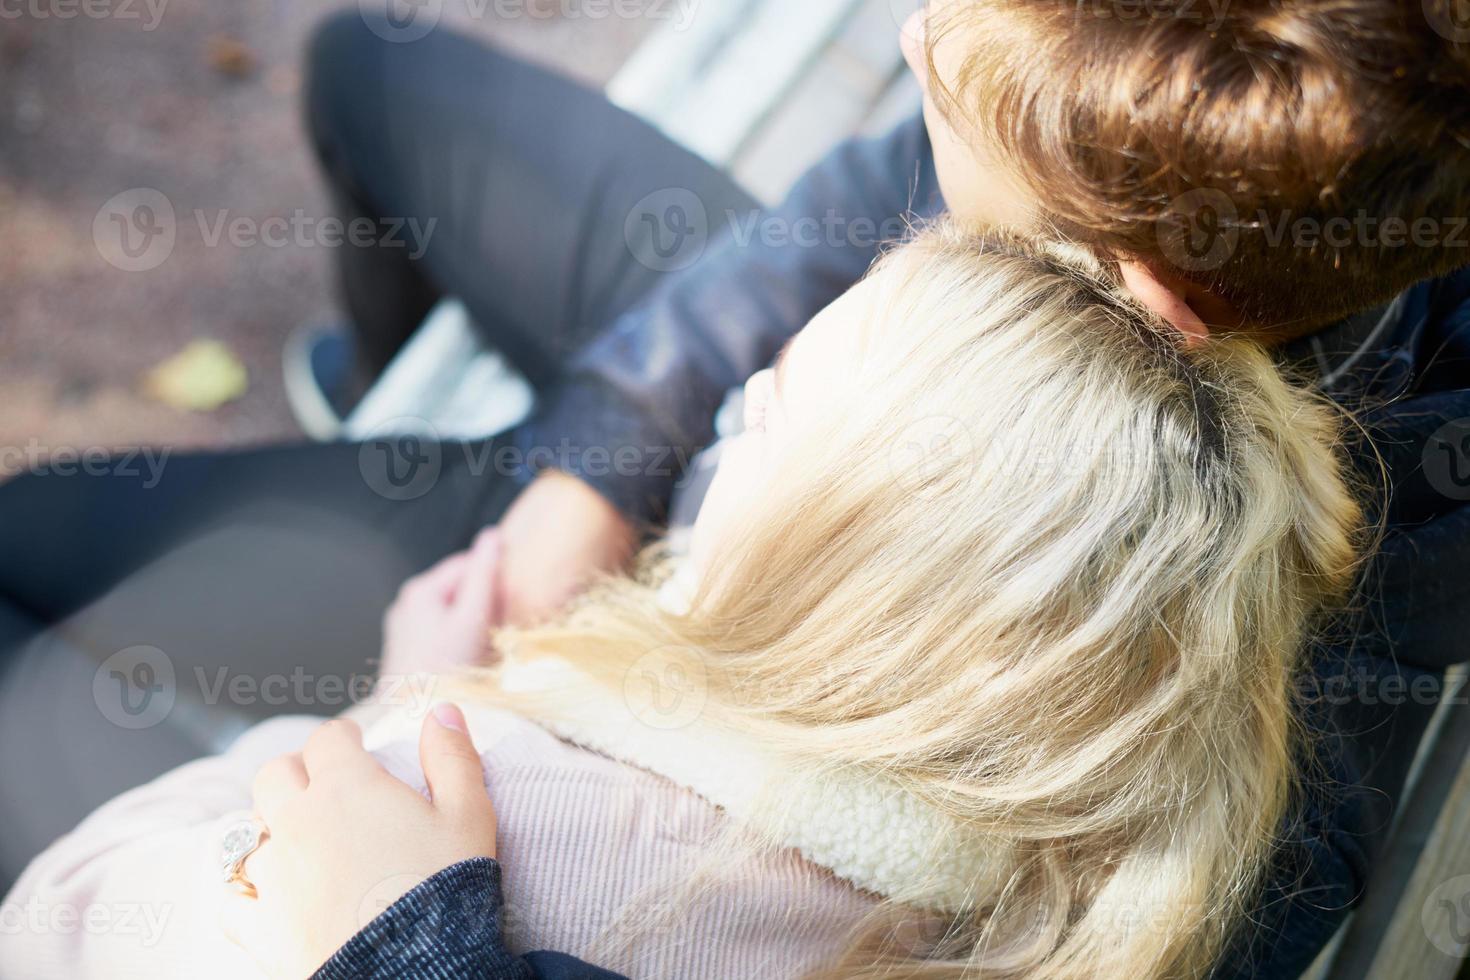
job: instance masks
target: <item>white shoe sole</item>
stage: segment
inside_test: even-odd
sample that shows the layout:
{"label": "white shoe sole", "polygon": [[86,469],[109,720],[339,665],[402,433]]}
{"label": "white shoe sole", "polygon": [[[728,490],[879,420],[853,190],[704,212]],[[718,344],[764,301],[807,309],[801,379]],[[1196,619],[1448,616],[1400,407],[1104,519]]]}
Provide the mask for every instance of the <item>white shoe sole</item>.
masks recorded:
{"label": "white shoe sole", "polygon": [[318,331],[308,328],[297,328],[288,338],[283,355],[283,378],[287,402],[298,425],[310,439],[320,442],[329,442],[341,439],[343,432],[343,422],[318,384],[311,365],[311,348]]}

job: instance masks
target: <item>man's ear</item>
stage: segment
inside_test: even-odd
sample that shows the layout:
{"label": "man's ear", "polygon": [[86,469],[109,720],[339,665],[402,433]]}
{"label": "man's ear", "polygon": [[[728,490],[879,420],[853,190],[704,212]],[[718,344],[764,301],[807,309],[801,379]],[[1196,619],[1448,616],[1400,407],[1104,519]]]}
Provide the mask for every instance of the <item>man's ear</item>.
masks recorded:
{"label": "man's ear", "polygon": [[1180,284],[1168,282],[1148,266],[1138,261],[1119,261],[1119,268],[1124,284],[1137,300],[1167,322],[1171,324],[1183,335],[1191,347],[1208,341],[1211,331],[1199,314],[1186,298],[1186,292]]}

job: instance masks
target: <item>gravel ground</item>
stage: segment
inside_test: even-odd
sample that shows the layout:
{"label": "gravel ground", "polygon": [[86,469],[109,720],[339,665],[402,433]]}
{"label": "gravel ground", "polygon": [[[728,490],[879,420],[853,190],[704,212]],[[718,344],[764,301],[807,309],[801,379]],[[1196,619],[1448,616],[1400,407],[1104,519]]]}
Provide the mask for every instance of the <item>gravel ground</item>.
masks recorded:
{"label": "gravel ground", "polygon": [[[145,444],[175,448],[250,444],[299,438],[281,393],[281,343],[295,324],[333,314],[335,284],[329,247],[204,245],[195,212],[213,222],[221,211],[253,221],[329,214],[298,117],[301,52],[312,25],[344,2],[329,0],[0,0],[0,326],[0,478],[52,452]],[[596,15],[596,0],[443,0],[443,24],[452,24],[595,84],[604,83],[652,27],[653,19]],[[243,397],[210,412],[185,412],[146,396],[139,381],[153,366],[199,338],[222,341],[246,364],[250,387]],[[157,267],[128,272],[107,261],[128,262],[93,224],[110,198],[137,187],[161,191],[177,214],[177,243]]]}

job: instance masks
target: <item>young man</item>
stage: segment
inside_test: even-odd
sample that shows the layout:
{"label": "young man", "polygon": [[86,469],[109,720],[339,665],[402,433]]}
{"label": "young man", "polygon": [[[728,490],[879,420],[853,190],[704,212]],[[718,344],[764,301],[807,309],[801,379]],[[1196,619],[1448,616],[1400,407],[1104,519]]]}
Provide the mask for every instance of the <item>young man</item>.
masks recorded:
{"label": "young man", "polygon": [[[171,664],[258,672],[308,664],[321,673],[350,670],[369,649],[394,580],[467,543],[482,524],[500,525],[500,604],[513,622],[554,611],[595,570],[625,561],[643,529],[660,521],[683,460],[711,439],[713,414],[724,392],[767,363],[784,340],[867,269],[885,229],[946,210],[979,224],[1062,231],[1114,258],[1137,295],[1184,329],[1249,329],[1275,341],[1378,435],[1390,466],[1382,515],[1391,530],[1368,584],[1374,600],[1351,642],[1318,653],[1320,723],[1345,730],[1309,765],[1384,794],[1327,791],[1314,779],[1251,934],[1221,968],[1244,976],[1296,976],[1358,896],[1389,811],[1411,751],[1434,702],[1380,697],[1386,678],[1407,686],[1455,659],[1463,586],[1449,571],[1470,553],[1470,518],[1453,471],[1428,468],[1443,424],[1470,415],[1461,332],[1470,285],[1463,276],[1424,282],[1460,266],[1470,169],[1467,56],[1433,2],[1414,10],[1388,0],[1233,4],[1216,18],[1191,5],[951,0],[905,27],[905,47],[926,89],[925,113],[881,140],[845,144],[807,175],[771,220],[790,228],[803,219],[853,232],[785,246],[718,230],[747,221],[751,202],[721,176],[592,94],[441,32],[404,44],[354,16],[329,23],[314,45],[309,107],[313,134],[346,216],[439,221],[421,261],[388,246],[343,250],[349,311],[382,360],[440,296],[454,293],[539,389],[541,409],[531,423],[485,446],[331,446],[175,461],[150,491],[93,480],[28,477],[0,489],[0,586],[17,608],[17,637],[69,615],[155,559],[180,559],[209,578],[173,574],[169,608],[129,635],[169,651]],[[466,902],[450,876],[418,892],[436,904],[434,942],[394,943],[395,909],[347,947],[339,964],[361,965],[365,947],[384,976],[479,963],[494,976],[583,969],[562,959],[506,960],[482,897]],[[33,641],[14,656],[1,690],[5,731],[35,737],[26,707],[63,653]],[[633,260],[689,226],[663,202],[696,200],[709,218],[709,246],[684,270]],[[96,740],[154,751],[159,772],[199,747],[161,743],[167,724],[118,736],[89,710]],[[69,633],[105,650],[124,646],[106,601],[89,606]],[[419,494],[398,493],[387,472],[428,460],[435,476]],[[0,767],[35,786],[42,761],[12,753]],[[232,598],[197,621],[188,614],[192,590]],[[156,564],[128,580],[134,607]],[[70,676],[49,681],[62,703],[77,686]],[[60,740],[89,744],[86,728],[69,727]]]}

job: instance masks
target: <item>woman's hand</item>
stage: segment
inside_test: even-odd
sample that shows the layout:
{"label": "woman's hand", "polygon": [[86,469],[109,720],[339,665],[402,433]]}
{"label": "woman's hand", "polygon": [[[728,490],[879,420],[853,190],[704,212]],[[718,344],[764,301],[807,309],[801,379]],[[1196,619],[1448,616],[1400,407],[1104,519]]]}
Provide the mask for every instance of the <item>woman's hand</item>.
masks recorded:
{"label": "woman's hand", "polygon": [[263,766],[254,784],[254,807],[269,836],[245,861],[243,875],[255,886],[256,896],[233,895],[225,902],[223,928],[270,976],[297,979],[310,975],[367,924],[421,881],[458,862],[496,854],[496,817],[485,788],[481,761],[470,739],[460,710],[440,703],[425,720],[420,741],[420,759],[433,799],[428,799],[387,772],[363,747],[357,724],[341,719],[327,722],[311,736],[302,753],[283,756]]}
{"label": "woman's hand", "polygon": [[380,675],[397,676],[419,673],[444,673],[490,660],[493,652],[489,644],[490,628],[499,621],[498,603],[501,556],[501,535],[494,527],[481,532],[469,550],[449,556],[426,571],[406,581],[386,613],[384,623],[384,646]]}

